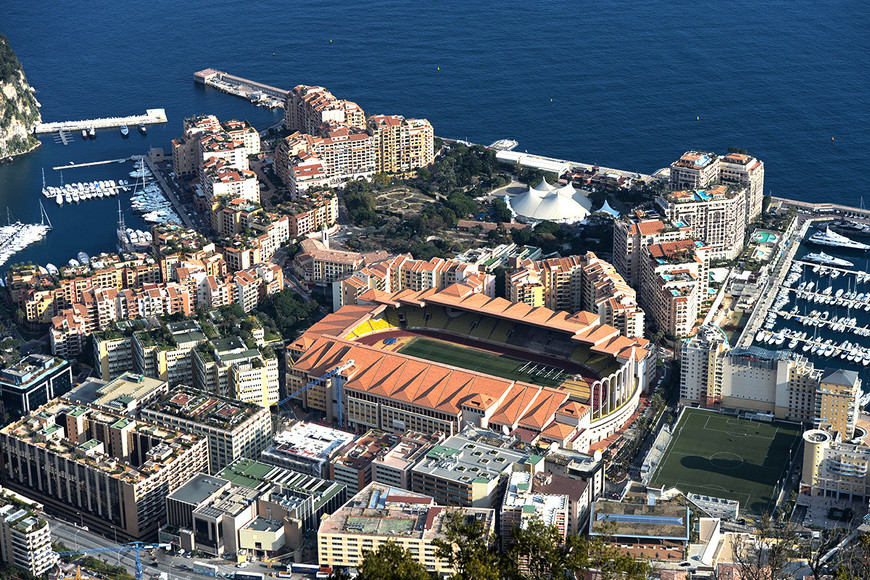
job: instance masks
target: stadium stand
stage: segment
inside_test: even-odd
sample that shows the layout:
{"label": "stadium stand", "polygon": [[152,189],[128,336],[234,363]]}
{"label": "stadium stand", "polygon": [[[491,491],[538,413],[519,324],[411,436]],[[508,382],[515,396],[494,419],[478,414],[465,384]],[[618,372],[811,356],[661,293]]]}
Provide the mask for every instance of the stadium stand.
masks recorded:
{"label": "stadium stand", "polygon": [[398,311],[394,309],[387,309],[386,314],[387,320],[392,327],[399,328],[400,324]]}
{"label": "stadium stand", "polygon": [[589,346],[577,346],[569,357],[573,360],[582,364],[585,364],[589,358],[590,354]]}
{"label": "stadium stand", "polygon": [[468,313],[464,313],[456,317],[450,319],[446,325],[445,330],[459,334],[467,337],[471,332],[472,326],[478,316]]}
{"label": "stadium stand", "polygon": [[425,326],[424,317],[424,312],[422,309],[414,307],[404,308],[403,310],[408,328],[422,328]]}
{"label": "stadium stand", "polygon": [[508,336],[515,323],[502,320],[497,323],[490,336],[489,340],[503,344],[506,343]]}
{"label": "stadium stand", "polygon": [[488,340],[491,333],[496,324],[497,319],[487,316],[482,316],[480,321],[476,327],[470,332],[470,336],[476,338],[483,340]]}
{"label": "stadium stand", "polygon": [[431,329],[443,329],[448,322],[448,318],[443,308],[435,306],[437,307],[426,307],[427,314],[425,326]]}

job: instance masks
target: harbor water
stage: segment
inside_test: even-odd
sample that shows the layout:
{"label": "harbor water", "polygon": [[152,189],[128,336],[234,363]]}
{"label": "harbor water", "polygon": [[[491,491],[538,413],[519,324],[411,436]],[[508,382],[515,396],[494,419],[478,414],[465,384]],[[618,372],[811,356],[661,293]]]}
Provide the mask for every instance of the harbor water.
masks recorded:
{"label": "harbor water", "polygon": [[[822,252],[835,258],[851,262],[853,266],[816,267],[813,263],[805,262],[803,266],[794,269],[796,276],[793,283],[782,286],[793,290],[788,293],[788,299],[773,302],[779,308],[771,308],[767,320],[774,319],[770,313],[774,310],[788,314],[779,314],[768,332],[784,334],[806,333],[806,339],[820,344],[829,340],[838,347],[848,340],[858,351],[870,348],[870,334],[864,335],[861,329],[870,329],[870,313],[864,309],[870,302],[870,254],[867,250],[839,248],[812,244],[808,240],[817,230],[811,226],[795,255],[793,263],[802,262],[807,255]],[[817,369],[839,368],[857,371],[862,381],[864,393],[870,393],[870,365],[866,365],[860,360],[850,361],[839,356],[839,349],[829,356],[802,350],[804,341],[798,341],[797,345],[791,350],[813,362]],[[826,304],[815,301],[804,291],[802,298],[800,288],[811,284],[813,294],[829,295],[833,300],[839,292],[844,304]],[[754,336],[752,345],[771,350],[787,350],[790,342],[788,337],[779,345],[757,340]],[[831,319],[855,319],[854,325],[847,323],[842,327],[832,327]],[[824,322],[816,326],[803,319],[812,316],[813,311],[817,311],[816,319],[825,318]],[[852,292],[865,295],[862,299],[846,301],[845,297]],[[868,238],[848,236],[856,242],[870,242]],[[870,400],[864,399],[863,404],[868,404]]]}
{"label": "harbor water", "polygon": [[[169,123],[150,126],[145,138],[133,130],[125,141],[117,130],[99,131],[95,140],[59,145],[46,135],[43,149],[0,169],[0,213],[8,206],[21,221],[37,221],[42,167],[144,154],[150,145],[168,148],[184,117],[204,113],[247,119],[261,130],[280,117],[281,112],[258,109],[240,99],[193,83],[192,72],[210,67],[286,89],[301,83],[323,85],[340,97],[354,100],[369,114],[398,114],[429,119],[438,135],[487,144],[501,138],[517,139],[521,151],[648,173],[667,165],[691,147],[722,152],[732,145],[745,148],[766,162],[766,192],[807,201],[833,201],[856,205],[870,186],[863,155],[870,147],[866,118],[870,105],[870,72],[861,57],[870,23],[870,4],[858,3],[839,11],[823,3],[800,6],[785,0],[742,0],[691,7],[648,0],[629,2],[459,2],[417,3],[377,0],[354,6],[332,0],[320,0],[291,6],[271,0],[247,7],[227,0],[132,4],[95,0],[87,4],[20,2],[3,7],[3,29],[37,92],[44,122],[139,114],[150,108],[165,108]],[[62,209],[48,208],[55,227],[42,244],[23,253],[17,259],[58,262],[80,248],[90,253],[113,248],[116,209],[105,200]],[[118,178],[105,166],[63,176],[76,181]]]}

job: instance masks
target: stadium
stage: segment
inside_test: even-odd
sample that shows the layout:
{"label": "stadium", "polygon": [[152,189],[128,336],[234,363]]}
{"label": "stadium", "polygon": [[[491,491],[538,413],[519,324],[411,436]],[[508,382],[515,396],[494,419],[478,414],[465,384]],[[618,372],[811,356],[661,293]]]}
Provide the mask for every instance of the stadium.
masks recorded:
{"label": "stadium", "polygon": [[352,360],[350,367],[299,395],[303,407],[323,412],[330,422],[336,419],[340,401],[345,428],[455,433],[468,423],[514,435],[530,442],[555,443],[581,452],[619,430],[635,411],[655,369],[647,340],[622,337],[616,328],[601,323],[598,316],[584,311],[572,314],[486,296],[472,283],[456,283],[443,290],[385,292],[371,289],[359,298],[358,304],[346,306],[324,318],[288,346],[288,394]]}

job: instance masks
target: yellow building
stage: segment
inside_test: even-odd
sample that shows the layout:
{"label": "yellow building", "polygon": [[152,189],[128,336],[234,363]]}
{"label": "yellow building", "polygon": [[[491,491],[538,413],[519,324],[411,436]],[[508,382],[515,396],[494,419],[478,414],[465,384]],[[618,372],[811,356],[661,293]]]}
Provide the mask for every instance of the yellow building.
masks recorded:
{"label": "yellow building", "polygon": [[382,173],[402,173],[429,165],[434,159],[434,131],[432,126],[426,119],[408,119],[394,115],[377,115],[368,118],[368,126],[374,140],[376,171]]}
{"label": "yellow building", "polygon": [[816,399],[816,422],[832,431],[840,433],[843,439],[851,439],[854,434],[859,412],[859,404],[858,399],[861,393],[861,381],[856,371],[837,369],[826,369],[821,379]]}
{"label": "yellow building", "polygon": [[483,524],[488,536],[494,532],[495,514],[493,509],[444,507],[436,504],[432,497],[403,490],[399,491],[378,483],[371,483],[333,514],[322,519],[318,531],[318,560],[321,565],[351,567],[359,567],[365,552],[374,551],[387,542],[392,542],[410,551],[413,557],[429,571],[441,574],[451,574],[456,572],[448,562],[435,557],[436,548],[432,542],[436,539],[445,539],[442,530],[448,515],[459,512],[463,517],[473,517]]}
{"label": "yellow building", "polygon": [[809,487],[812,495],[822,495],[853,500],[858,499],[867,499],[870,495],[870,449],[863,440],[856,440],[848,443],[841,440],[840,434],[820,429],[815,429],[804,432],[804,461],[802,475],[802,484]]}

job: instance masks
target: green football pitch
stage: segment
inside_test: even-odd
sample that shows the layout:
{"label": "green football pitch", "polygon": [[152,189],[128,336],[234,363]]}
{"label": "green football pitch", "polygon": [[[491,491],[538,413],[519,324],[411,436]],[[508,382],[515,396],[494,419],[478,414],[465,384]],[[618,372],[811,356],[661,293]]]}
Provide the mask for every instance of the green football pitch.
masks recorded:
{"label": "green football pitch", "polygon": [[512,380],[516,380],[547,387],[555,387],[563,382],[564,372],[560,369],[547,365],[535,363],[470,347],[458,345],[438,340],[420,337],[416,337],[398,350],[402,354]]}
{"label": "green football pitch", "polygon": [[740,501],[740,511],[756,515],[773,510],[776,499],[777,486],[785,475],[791,457],[797,448],[802,431],[798,425],[777,422],[766,423],[695,409],[686,409],[674,431],[674,435],[664,454],[650,485],[656,487],[675,487],[685,493],[695,493]]}

